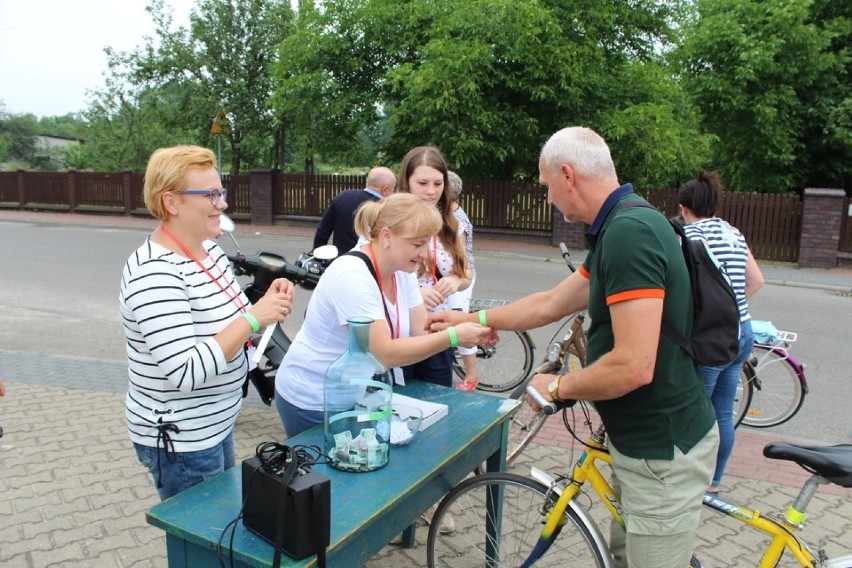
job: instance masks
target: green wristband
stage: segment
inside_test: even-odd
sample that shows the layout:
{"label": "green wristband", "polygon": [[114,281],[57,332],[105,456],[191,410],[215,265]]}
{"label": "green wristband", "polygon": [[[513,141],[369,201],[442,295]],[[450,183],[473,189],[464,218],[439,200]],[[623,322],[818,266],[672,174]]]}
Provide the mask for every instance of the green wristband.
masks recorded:
{"label": "green wristband", "polygon": [[450,341],[450,345],[453,349],[458,347],[458,338],[455,330],[453,326],[447,328]]}
{"label": "green wristband", "polygon": [[487,323],[486,312],[484,309],[480,309],[478,313],[480,326],[481,325],[487,328]]}
{"label": "green wristband", "polygon": [[250,324],[253,333],[258,333],[261,327],[259,322],[254,315],[248,312],[245,312],[240,315]]}

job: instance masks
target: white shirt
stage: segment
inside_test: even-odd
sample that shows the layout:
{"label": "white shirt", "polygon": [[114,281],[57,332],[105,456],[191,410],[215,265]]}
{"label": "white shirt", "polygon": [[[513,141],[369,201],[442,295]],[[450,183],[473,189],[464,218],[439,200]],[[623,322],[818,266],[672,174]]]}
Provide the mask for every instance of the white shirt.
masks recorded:
{"label": "white shirt", "polygon": [[[333,262],[322,276],[309,302],[305,321],[277,372],[276,379],[276,391],[291,404],[305,410],[322,411],[324,396],[323,386],[326,369],[348,349],[349,335],[348,321],[354,317],[364,317],[374,320],[386,321],[385,311],[377,282],[362,259],[344,254]],[[423,303],[414,273],[395,272],[398,308],[384,298],[394,331],[401,337],[410,337],[410,310]]]}

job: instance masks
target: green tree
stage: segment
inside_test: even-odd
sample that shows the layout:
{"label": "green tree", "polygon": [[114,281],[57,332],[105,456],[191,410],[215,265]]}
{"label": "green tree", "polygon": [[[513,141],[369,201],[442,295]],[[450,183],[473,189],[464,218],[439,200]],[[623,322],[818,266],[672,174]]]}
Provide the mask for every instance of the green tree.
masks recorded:
{"label": "green tree", "polygon": [[697,15],[684,27],[684,40],[675,55],[681,69],[682,83],[704,115],[704,128],[716,136],[712,164],[732,189],[780,192],[801,189],[807,185],[848,184],[852,170],[852,137],[850,131],[849,41],[850,37],[849,4],[819,0],[696,0]]}
{"label": "green tree", "polygon": [[673,24],[680,15],[680,1],[600,0],[507,2],[499,0],[407,0],[326,0],[318,10],[307,2],[300,11],[294,34],[283,42],[278,72],[281,82],[274,101],[304,145],[299,148],[308,155],[342,151],[342,145],[353,145],[361,131],[384,132],[378,154],[393,164],[411,147],[432,142],[441,148],[453,166],[466,176],[503,178],[536,176],[538,151],[549,133],[569,124],[587,125],[615,138],[620,151],[619,174],[655,184],[690,175],[697,164],[706,160],[706,141],[698,129],[698,115],[678,84],[664,71],[664,54],[671,46]]}
{"label": "green tree", "polygon": [[62,116],[54,116],[40,117],[38,120],[38,130],[40,135],[46,135],[84,140],[87,129],[87,123],[82,113],[69,113]]}
{"label": "green tree", "polygon": [[38,121],[34,114],[12,114],[7,112],[4,105],[0,105],[0,159],[30,163],[34,159],[36,151],[36,141],[38,133]]}
{"label": "green tree", "polygon": [[116,171],[127,168],[139,171],[145,169],[149,157],[155,148],[198,142],[199,136],[198,130],[186,127],[182,113],[184,102],[182,95],[167,87],[135,88],[123,79],[120,66],[114,59],[110,63],[111,72],[105,88],[96,93],[85,113],[89,125],[86,144],[89,163],[97,171]]}
{"label": "green tree", "polygon": [[[107,117],[117,112],[124,113],[127,124],[150,120],[151,114],[167,105],[173,110],[166,119],[154,122],[165,128],[178,127],[182,132],[193,131],[196,144],[211,144],[210,131],[213,119],[220,109],[226,112],[231,128],[227,138],[232,174],[240,173],[240,168],[271,164],[280,122],[273,115],[269,101],[273,88],[267,68],[276,60],[278,46],[289,30],[292,13],[288,2],[260,0],[199,0],[191,13],[189,29],[173,26],[171,13],[162,0],[152,0],[147,9],[155,23],[155,33],[144,46],[131,52],[109,54],[114,67],[127,70],[121,77],[125,84],[119,85],[107,96],[114,103],[105,108]],[[133,97],[122,96],[129,91]]]}

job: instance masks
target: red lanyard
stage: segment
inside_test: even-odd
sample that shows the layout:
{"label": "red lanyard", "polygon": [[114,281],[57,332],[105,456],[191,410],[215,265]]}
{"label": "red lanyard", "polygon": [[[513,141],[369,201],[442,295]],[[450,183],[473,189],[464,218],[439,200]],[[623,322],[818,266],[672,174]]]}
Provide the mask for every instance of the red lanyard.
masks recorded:
{"label": "red lanyard", "polygon": [[392,339],[399,338],[400,327],[399,304],[399,298],[397,293],[396,280],[395,275],[392,274],[391,283],[392,281],[392,290],[395,300],[394,304],[397,326],[395,330],[385,303],[385,296],[383,291],[382,280],[372,243],[370,243],[368,248],[373,266],[375,270],[380,293],[385,310],[386,318],[388,324],[391,332]]}
{"label": "red lanyard", "polygon": [[437,276],[438,272],[437,271],[437,237],[436,234],[433,238],[433,244],[432,267],[432,287],[436,284],[438,279]]}
{"label": "red lanyard", "polygon": [[[178,246],[185,255],[192,259],[225,294],[229,300],[237,305],[241,312],[247,311],[245,305],[240,298],[238,293],[232,290],[230,284],[227,289],[221,285],[218,279],[213,276],[210,272],[189,250],[182,242],[162,225],[160,225],[160,230]],[[222,279],[225,279],[224,273],[214,261],[214,265],[219,271]]]}

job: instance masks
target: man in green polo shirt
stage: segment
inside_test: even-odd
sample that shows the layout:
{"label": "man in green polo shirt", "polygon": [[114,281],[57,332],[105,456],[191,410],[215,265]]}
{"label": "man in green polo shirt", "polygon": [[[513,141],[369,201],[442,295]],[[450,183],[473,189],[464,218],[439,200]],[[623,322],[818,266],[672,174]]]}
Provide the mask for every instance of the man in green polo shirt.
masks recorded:
{"label": "man in green polo shirt", "polygon": [[[660,334],[663,319],[687,338],[692,327],[692,301],[689,278],[678,240],[666,219],[658,211],[645,207],[619,208],[638,199],[630,184],[619,184],[607,143],[596,133],[588,128],[570,127],[557,132],[543,145],[539,165],[541,182],[547,186],[548,198],[569,221],[581,221],[589,225],[590,251],[581,269],[551,289],[486,312],[487,326],[502,330],[526,330],[551,323],[587,307],[591,322],[588,336],[587,367],[564,376],[536,375],[531,383],[547,400],[571,399],[593,401],[607,430],[613,463],[613,485],[623,505],[626,532],[613,522],[610,546],[617,565],[633,568],[688,567],[703,495],[711,481],[719,438],[714,412],[696,367],[686,352]],[[433,329],[480,317],[476,314],[445,312],[429,317]]]}

